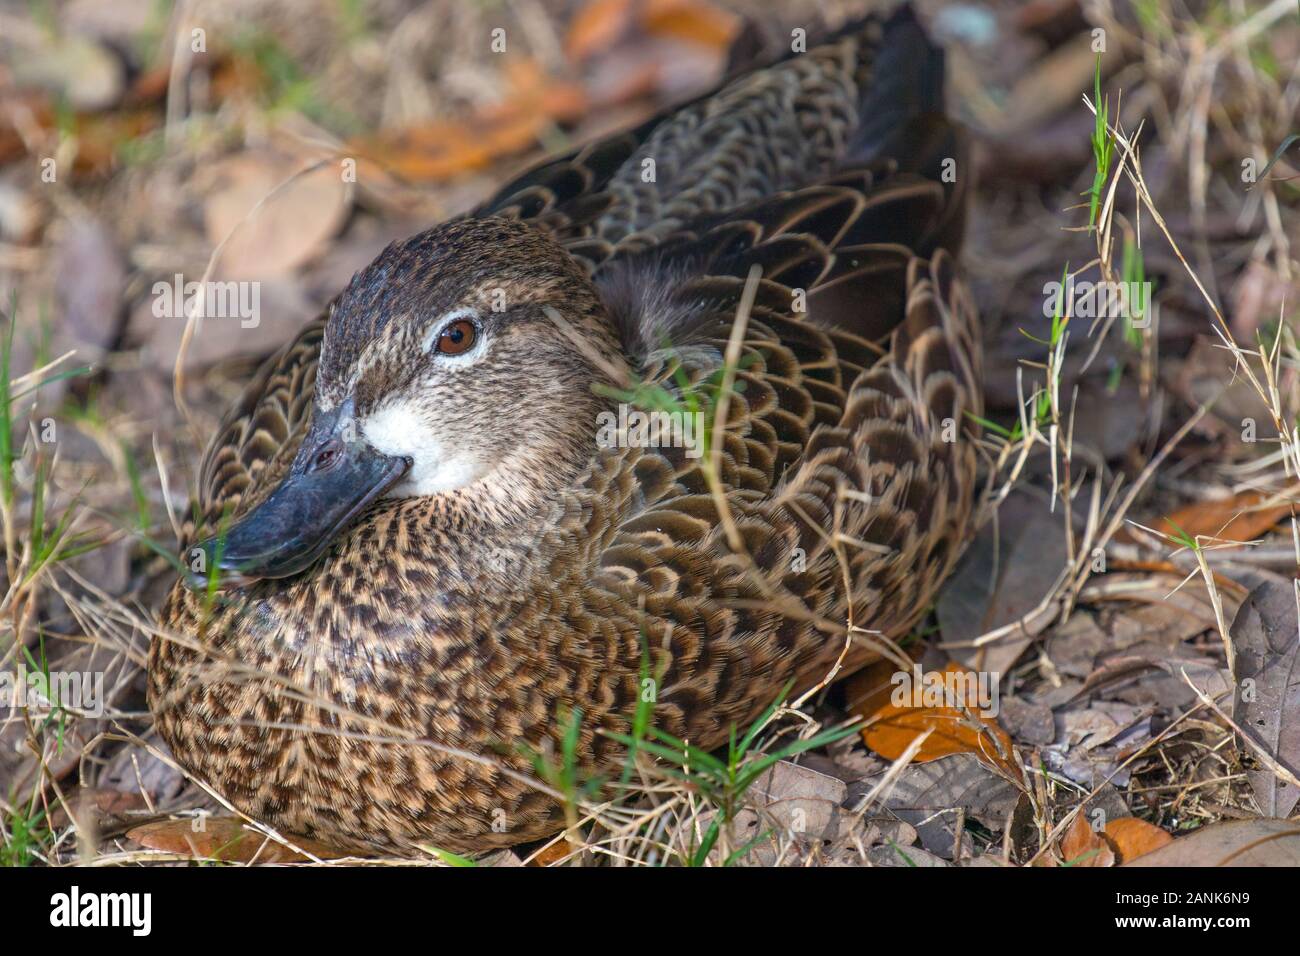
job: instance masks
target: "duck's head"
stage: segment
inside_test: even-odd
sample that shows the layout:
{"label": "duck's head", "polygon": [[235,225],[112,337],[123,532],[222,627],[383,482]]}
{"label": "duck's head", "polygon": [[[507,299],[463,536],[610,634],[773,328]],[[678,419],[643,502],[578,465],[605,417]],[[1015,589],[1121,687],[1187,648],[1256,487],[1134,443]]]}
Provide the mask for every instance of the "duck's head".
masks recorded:
{"label": "duck's head", "polygon": [[370,504],[385,497],[456,496],[459,504],[482,517],[506,520],[536,505],[545,494],[547,477],[579,468],[594,448],[595,417],[601,402],[591,387],[622,355],[593,285],[580,265],[546,234],[522,222],[504,219],[468,219],[449,223],[388,247],[337,299],[328,318],[317,372],[312,420],[286,477],[256,508],[202,546],[224,587],[295,574],[309,567]]}

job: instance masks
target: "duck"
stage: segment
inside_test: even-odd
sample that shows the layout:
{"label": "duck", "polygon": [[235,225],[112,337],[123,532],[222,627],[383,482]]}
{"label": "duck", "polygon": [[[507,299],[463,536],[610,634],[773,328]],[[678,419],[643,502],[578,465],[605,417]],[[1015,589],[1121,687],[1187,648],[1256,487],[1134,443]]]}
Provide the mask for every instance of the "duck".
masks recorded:
{"label": "duck", "polygon": [[263,364],[225,416],[204,454],[177,577],[163,604],[148,656],[147,698],[158,731],[179,764],[253,820],[334,846],[410,854],[431,846],[468,854],[545,838],[565,828],[565,812],[532,763],[576,725],[576,770],[593,777],[620,765],[633,714],[649,690],[654,726],[700,748],[718,748],[792,686],[803,689],[879,658],[867,635],[904,636],[925,614],[971,536],[979,466],[981,353],[977,310],[957,267],[968,190],[961,131],[943,113],[943,56],[909,7],[854,21],[803,51],[735,73],[715,90],[642,124],[536,165],[472,211],[386,248],[327,308]]}

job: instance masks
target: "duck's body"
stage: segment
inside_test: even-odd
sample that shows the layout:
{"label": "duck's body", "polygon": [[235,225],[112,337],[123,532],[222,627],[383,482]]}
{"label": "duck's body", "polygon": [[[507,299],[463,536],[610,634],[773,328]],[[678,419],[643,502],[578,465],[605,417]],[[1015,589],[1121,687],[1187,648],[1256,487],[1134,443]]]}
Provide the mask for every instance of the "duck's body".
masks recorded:
{"label": "duck's body", "polygon": [[[547,835],[562,823],[554,800],[531,785],[527,752],[563,735],[562,712],[581,710],[583,768],[607,770],[620,751],[600,730],[624,731],[644,692],[654,692],[656,725],[701,747],[715,747],[764,709],[787,682],[816,682],[843,652],[847,623],[897,636],[922,614],[967,539],[977,460],[967,413],[979,413],[978,349],[973,310],[945,251],[960,231],[955,190],[869,156],[947,129],[920,115],[931,103],[899,104],[873,69],[906,70],[897,93],[915,94],[915,77],[934,83],[935,56],[907,16],[857,27],[828,45],[738,80],[719,94],[528,174],[474,214],[393,246],[356,278],[330,311],[266,364],[210,445],[201,477],[202,532],[213,533],[232,515],[227,560],[209,542],[202,554],[243,574],[242,589],[213,596],[176,583],[161,617],[167,633],[151,647],[149,697],[160,730],[179,761],[250,815],[287,830],[347,845],[478,849]],[[706,423],[747,277],[754,263],[762,267],[731,396],[717,486],[710,489],[696,431],[681,433],[689,447],[603,447],[620,412],[609,379],[655,383],[678,397],[702,397]],[[656,684],[643,685],[645,655]]]}

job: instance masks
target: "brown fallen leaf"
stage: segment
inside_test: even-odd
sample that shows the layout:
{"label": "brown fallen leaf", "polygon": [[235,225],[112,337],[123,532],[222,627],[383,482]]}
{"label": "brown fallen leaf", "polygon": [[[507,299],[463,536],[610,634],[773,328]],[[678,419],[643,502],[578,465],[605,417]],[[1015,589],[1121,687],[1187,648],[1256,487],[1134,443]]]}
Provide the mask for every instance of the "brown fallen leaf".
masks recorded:
{"label": "brown fallen leaf", "polygon": [[1233,713],[1241,729],[1254,746],[1242,746],[1270,755],[1276,763],[1291,773],[1291,780],[1268,764],[1246,772],[1261,811],[1269,817],[1290,817],[1300,797],[1293,780],[1300,767],[1300,640],[1293,581],[1257,569],[1253,578],[1259,581],[1231,623],[1229,635],[1236,652],[1236,684]]}
{"label": "brown fallen leaf", "polygon": [[1255,866],[1300,867],[1300,823],[1272,818],[1259,819],[1226,821],[1207,826],[1185,836],[1175,838],[1171,843],[1147,853],[1123,865],[1143,867],[1190,867]]}
{"label": "brown fallen leaf", "polygon": [[526,865],[536,867],[548,867],[558,863],[581,848],[566,839],[561,839],[545,847],[529,860]]}
{"label": "brown fallen leaf", "polygon": [[569,26],[564,43],[566,54],[572,62],[581,62],[612,46],[622,38],[632,25],[632,0],[591,0],[576,13]]}
{"label": "brown fallen leaf", "polygon": [[[311,862],[311,858],[288,847],[245,825],[242,820],[231,817],[202,817],[202,829],[196,832],[193,827],[199,818],[161,821],[141,826],[128,831],[127,836],[149,848],[203,859],[234,863],[276,863]],[[302,850],[322,859],[330,859],[353,855],[311,840],[285,835],[286,839]]]}
{"label": "brown fallen leaf", "polygon": [[817,840],[831,841],[847,832],[847,825],[854,822],[852,816],[841,809],[849,791],[843,780],[783,759],[775,764],[752,784],[745,793],[745,801],[762,812],[773,823],[802,842]]}
{"label": "brown fallen leaf", "polygon": [[883,770],[870,775],[859,782],[865,793],[889,781],[873,805],[875,811],[910,824],[925,849],[951,859],[960,839],[963,855],[974,853],[974,846],[960,819],[978,822],[991,831],[1002,831],[1017,812],[1023,795],[1020,787],[976,756],[963,752],[923,763],[914,762],[897,773]]}
{"label": "brown fallen leaf", "polygon": [[1116,864],[1115,853],[1104,837],[1092,828],[1085,814],[1081,812],[1076,815],[1060,842],[1060,853],[1067,866],[1076,867],[1110,867]]}
{"label": "brown fallen leaf", "polygon": [[645,6],[641,21],[646,33],[652,36],[669,37],[710,47],[724,52],[739,29],[739,19],[736,15],[711,4],[694,0],[650,0]]}
{"label": "brown fallen leaf", "polygon": [[125,88],[126,68],[120,57],[107,46],[89,37],[69,35],[38,46],[19,45],[7,52],[7,66],[18,89],[39,87],[77,111],[94,111],[107,109],[119,102]]}
{"label": "brown fallen leaf", "polygon": [[868,850],[867,857],[873,867],[923,868],[945,868],[953,865],[936,854],[919,847],[904,847],[893,844],[873,847]]}
{"label": "brown fallen leaf", "polygon": [[[1062,517],[1050,513],[1045,502],[1026,492],[1015,491],[998,508],[998,520],[981,529],[940,594],[935,610],[943,637],[943,643],[953,658],[974,670],[1005,674],[1048,622],[1046,616],[1034,613],[1068,563]],[[974,647],[976,638],[1015,622],[1020,624],[995,641]]]}
{"label": "brown fallen leaf", "polygon": [[1175,841],[1172,835],[1160,828],[1134,817],[1121,817],[1109,821],[1105,827],[1105,836],[1114,848],[1118,863],[1123,864]]}
{"label": "brown fallen leaf", "polygon": [[1231,328],[1238,341],[1253,341],[1262,325],[1277,314],[1294,294],[1292,283],[1281,276],[1273,266],[1263,260],[1252,259],[1241,272],[1230,293],[1232,305],[1231,314]]}
{"label": "brown fallen leaf", "polygon": [[[71,135],[67,138],[77,146],[71,168],[74,175],[98,177],[111,172],[118,164],[121,148],[126,144],[140,140],[161,124],[161,114],[155,108],[123,108],[104,113],[78,113],[71,118]],[[0,113],[0,164],[28,153],[28,142],[11,123],[11,117],[18,113],[24,117],[25,132],[30,135],[33,150],[53,149],[54,142],[61,134],[59,124],[61,118],[47,97],[39,93],[29,93],[14,99],[17,104]],[[59,168],[58,173],[62,180],[63,170]]]}
{"label": "brown fallen leaf", "polygon": [[1097,62],[1089,34],[1080,34],[1035,62],[1012,88],[996,120],[995,132],[1002,137],[1011,138],[1025,130],[1040,127],[1051,117],[1072,105],[1080,90],[1089,83]]}
{"label": "brown fallen leaf", "polygon": [[[127,813],[146,809],[148,805],[141,794],[108,789],[86,788],[71,793],[69,803],[73,808],[78,819],[92,824],[100,831],[124,818]],[[71,823],[65,804],[61,802],[50,813],[51,828],[60,829]]]}
{"label": "brown fallen leaf", "polygon": [[[1247,441],[1246,430],[1253,421],[1256,442],[1277,438],[1272,423],[1272,411],[1247,378],[1235,368],[1235,361],[1214,336],[1198,335],[1171,384],[1175,393],[1194,405],[1212,402],[1213,407],[1197,426],[1197,431],[1230,442],[1233,446]],[[1284,366],[1278,385],[1280,394],[1291,394],[1294,387],[1293,371]]]}
{"label": "brown fallen leaf", "polygon": [[510,849],[504,849],[492,853],[478,860],[476,864],[480,867],[505,867],[509,868],[520,867],[524,865],[516,853]]}
{"label": "brown fallen leaf", "polygon": [[217,274],[224,279],[267,279],[283,276],[322,253],[343,222],[350,207],[350,191],[338,163],[326,162],[317,169],[299,159],[270,153],[243,152],[227,158],[213,168],[204,210],[206,234],[214,247],[230,236],[217,264]]}
{"label": "brown fallen leaf", "polygon": [[[123,298],[127,282],[127,262],[110,229],[97,219],[87,214],[69,220],[57,247],[55,292],[62,320],[54,330],[53,355],[59,355],[70,349],[76,349],[75,365],[96,365],[114,342],[120,330],[124,314]],[[62,395],[72,382],[56,383],[55,395]]]}
{"label": "brown fallen leaf", "polygon": [[[973,754],[988,763],[1018,775],[1012,754],[1011,740],[993,718],[979,716],[977,708],[971,707],[974,720],[961,709],[947,706],[898,706],[889,700],[872,713],[862,713],[868,720],[861,733],[868,748],[886,759],[894,760],[901,756],[918,736],[928,730],[932,731],[913,758],[919,763],[958,753]],[[967,671],[955,662],[948,662],[944,674],[961,674]]]}
{"label": "brown fallen leaf", "polygon": [[1257,492],[1247,491],[1225,499],[1197,502],[1179,509],[1151,527],[1163,533],[1169,533],[1173,530],[1170,525],[1175,525],[1191,536],[1200,535],[1235,541],[1249,541],[1262,535],[1291,513],[1291,508],[1286,503],[1263,508],[1258,507],[1264,496]]}
{"label": "brown fallen leaf", "polygon": [[565,38],[566,55],[575,63],[582,63],[608,51],[620,42],[639,37],[674,39],[725,51],[739,30],[740,18],[719,6],[699,0],[652,0],[634,5],[630,0],[591,0],[574,16]]}
{"label": "brown fallen leaf", "polygon": [[546,76],[539,65],[532,61],[516,61],[506,69],[509,92],[501,103],[484,109],[471,116],[383,132],[377,136],[358,139],[349,146],[357,156],[372,160],[409,182],[442,181],[485,168],[502,159],[523,153],[537,146],[546,132],[555,124],[571,123],[586,113],[589,99],[581,86]]}

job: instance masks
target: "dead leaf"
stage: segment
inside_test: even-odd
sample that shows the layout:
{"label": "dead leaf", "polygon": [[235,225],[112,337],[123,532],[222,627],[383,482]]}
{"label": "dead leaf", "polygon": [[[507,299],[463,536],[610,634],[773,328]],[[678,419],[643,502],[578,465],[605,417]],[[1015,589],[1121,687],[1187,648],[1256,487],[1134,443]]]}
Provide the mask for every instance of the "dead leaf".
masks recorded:
{"label": "dead leaf", "polygon": [[882,659],[852,674],[842,682],[846,695],[846,707],[851,712],[868,718],[889,703],[894,686],[891,680],[898,669],[896,664],[886,659]]}
{"label": "dead leaf", "polygon": [[1038,702],[1021,700],[1016,698],[1002,700],[998,719],[1013,737],[1032,745],[1044,745],[1052,743],[1055,739],[1055,726],[1053,713],[1049,707]]}
{"label": "dead leaf", "polygon": [[1153,707],[1171,713],[1194,703],[1197,697],[1193,687],[1208,695],[1231,715],[1233,686],[1229,673],[1216,659],[1196,656],[1185,646],[1170,651],[1150,644],[1138,644],[1130,650],[1102,662],[1080,689],[1080,697],[1105,691],[1107,698],[1149,710]]}
{"label": "dead leaf", "polygon": [[406,128],[359,140],[352,147],[361,155],[411,182],[441,181],[485,168],[502,159],[534,149],[552,124],[569,123],[584,115],[590,104],[581,86],[547,76],[534,61],[516,61],[506,69],[509,92],[503,102],[468,117]]}
{"label": "dead leaf", "polygon": [[0,237],[6,241],[25,244],[34,242],[46,219],[46,209],[37,199],[34,190],[25,189],[14,181],[0,180]]}
{"label": "dead leaf", "polygon": [[1176,511],[1165,519],[1150,526],[1164,534],[1172,533],[1174,524],[1193,537],[1200,535],[1234,541],[1248,541],[1259,537],[1291,513],[1290,505],[1282,504],[1264,508],[1257,507],[1264,498],[1259,492],[1247,491],[1229,498],[1196,502]]}
{"label": "dead leaf", "polygon": [[[146,747],[132,744],[119,749],[109,757],[99,776],[99,785],[116,790],[147,793],[155,806],[167,804],[183,791],[187,782],[185,775],[175,764],[151,752]],[[156,731],[151,729],[143,737],[144,742],[166,753],[166,747],[157,736]]]}
{"label": "dead leaf", "polygon": [[1143,867],[1192,867],[1247,866],[1300,867],[1300,823],[1263,817],[1263,819],[1228,821],[1210,825],[1185,836],[1175,838],[1170,844],[1146,853],[1123,865]]}
{"label": "dead leaf", "polygon": [[724,53],[739,29],[740,18],[720,7],[697,0],[653,0],[633,6],[630,0],[594,0],[585,5],[573,18],[565,39],[566,54],[574,63],[581,63],[608,52],[622,41],[644,37],[674,39],[713,48]]}
{"label": "dead leaf", "polygon": [[1120,817],[1109,821],[1105,827],[1105,835],[1112,845],[1117,856],[1117,862],[1123,864],[1173,842],[1174,838],[1168,832],[1147,822],[1134,817]]}
{"label": "dead leaf", "polygon": [[1058,725],[1062,731],[1060,738],[1051,745],[1039,752],[1047,767],[1087,787],[1094,787],[1107,778],[1118,786],[1126,786],[1133,768],[1123,766],[1127,758],[1151,739],[1151,708],[1103,700],[1093,700],[1086,706],[1076,707],[1058,715]]}
{"label": "dead leaf", "polygon": [[746,792],[746,802],[765,813],[777,826],[805,841],[815,839],[829,841],[838,838],[845,826],[852,822],[851,816],[840,810],[848,794],[847,785],[840,779],[782,759],[760,776]]}
{"label": "dead leaf", "polygon": [[1107,841],[1091,827],[1087,818],[1083,812],[1079,812],[1062,838],[1060,845],[1060,854],[1066,865],[1074,867],[1110,867],[1116,864],[1115,855]]}
{"label": "dead leaf", "polygon": [[[1234,369],[1235,361],[1216,338],[1203,334],[1197,337],[1173,383],[1177,392],[1193,405],[1212,403],[1212,408],[1197,427],[1204,433],[1216,434],[1235,443],[1242,442],[1247,418],[1253,421],[1257,441],[1277,437],[1272,427],[1272,413],[1268,405],[1243,374]],[[1287,395],[1287,384],[1284,380],[1278,387]]]}
{"label": "dead leaf", "polygon": [[1056,113],[1073,105],[1080,89],[1089,85],[1096,63],[1096,56],[1087,34],[1081,34],[1032,64],[1011,90],[997,118],[996,132],[1003,137],[1011,137],[1022,131],[1039,127]]}
{"label": "dead leaf", "polygon": [[53,354],[58,355],[71,348],[77,349],[71,367],[98,363],[118,336],[124,314],[123,299],[127,278],[126,261],[109,230],[99,221],[88,216],[79,216],[67,224],[67,230],[58,246],[55,291],[63,319],[57,326],[57,340]]}
{"label": "dead leaf", "polygon": [[[311,858],[288,847],[249,827],[237,817],[209,817],[171,820],[148,824],[130,830],[126,836],[149,848],[192,857],[196,859],[212,859],[233,863],[275,863],[310,862]],[[302,850],[324,859],[353,855],[311,840],[286,835],[286,840]],[[196,832],[195,825],[200,822],[203,828]]]}
{"label": "dead leaf", "polygon": [[[78,821],[93,828],[96,833],[121,824],[132,811],[147,810],[147,804],[142,794],[101,788],[86,788],[70,792],[68,801]],[[64,804],[60,802],[52,811],[50,819],[52,828],[61,829],[71,822]]]}
{"label": "dead leaf", "polygon": [[1023,619],[1039,605],[1067,564],[1062,515],[1049,513],[1047,502],[1023,493],[1012,493],[998,510],[998,519],[981,530],[940,595],[936,611],[945,646],[956,660],[975,670],[1005,674],[1036,635],[1020,628],[997,641],[984,647],[954,646],[969,642],[994,629]]}
{"label": "dead leaf", "polygon": [[868,859],[874,867],[928,868],[942,868],[952,866],[950,862],[933,853],[921,848],[894,844],[886,844],[870,848],[867,852]]}
{"label": "dead leaf", "polygon": [[512,849],[501,849],[478,860],[477,865],[481,867],[504,867],[511,868],[524,866],[523,862]]}
{"label": "dead leaf", "polygon": [[569,857],[581,848],[566,839],[560,839],[542,849],[528,862],[527,866],[542,867],[549,867]]}
{"label": "dead leaf", "polygon": [[1073,441],[1076,446],[1084,446],[1098,452],[1108,461],[1119,460],[1142,439],[1147,421],[1148,407],[1136,385],[1127,381],[1122,381],[1113,387],[1091,378],[1086,378],[1078,384],[1078,397],[1073,404]]}
{"label": "dead leaf", "polygon": [[[156,108],[123,107],[107,112],[78,112],[71,117],[70,130],[63,127],[68,117],[56,109],[51,97],[43,92],[32,90],[6,97],[6,109],[0,110],[0,164],[28,153],[30,147],[40,159],[64,139],[76,147],[71,169],[75,175],[102,176],[117,166],[122,146],[142,138],[162,124],[161,112]],[[14,125],[19,121],[14,117],[22,117],[22,135]]]}
{"label": "dead leaf", "polygon": [[584,5],[573,17],[565,38],[565,52],[572,62],[581,62],[614,45],[632,27],[631,0],[593,0]]}
{"label": "dead leaf", "polygon": [[338,162],[329,162],[306,173],[312,163],[278,154],[246,152],[229,157],[214,166],[204,208],[206,235],[214,247],[230,236],[217,264],[216,273],[224,279],[267,279],[285,276],[306,262],[320,255],[342,224],[350,206],[350,192]]}
{"label": "dead leaf", "polygon": [[651,36],[669,37],[709,47],[724,53],[739,29],[739,18],[734,14],[699,0],[651,0],[645,6],[642,18],[643,29]]}
{"label": "dead leaf", "polygon": [[1079,696],[1106,689],[1108,695],[1133,704],[1157,705],[1170,711],[1196,698],[1181,676],[1185,670],[1199,686],[1217,687],[1219,662],[1199,655],[1184,642],[1215,626],[1213,612],[1192,587],[1170,594],[1166,591],[1167,599],[1151,603],[1115,602],[1120,606],[1097,614],[1076,608],[1065,623],[1053,628],[1045,644],[1048,657],[1061,674],[1086,678]]}
{"label": "dead leaf", "polygon": [[[1298,627],[1294,583],[1271,574],[1252,591],[1235,616],[1229,634],[1236,652],[1237,685],[1233,713],[1238,724],[1252,741],[1293,773],[1300,776],[1300,625]],[[1264,815],[1275,817],[1288,817],[1300,799],[1300,789],[1283,779],[1266,766],[1246,772]]]}
{"label": "dead leaf", "polygon": [[[867,722],[862,731],[863,739],[868,748],[889,760],[897,760],[919,735],[929,730],[930,734],[915,755],[914,760],[921,763],[954,754],[971,753],[1014,774],[1018,773],[1012,754],[1011,740],[992,717],[980,716],[974,707],[969,708],[974,718],[959,708],[942,706],[932,707],[899,706],[888,701],[873,713],[865,715]],[[959,665],[951,661],[944,670],[946,674],[968,673]]]}
{"label": "dead leaf", "polygon": [[[956,754],[923,764],[912,764],[905,768],[872,804],[873,811],[882,808],[915,828],[923,845],[930,851],[946,856],[952,856],[956,836],[955,829],[959,811],[964,809],[967,820],[976,820],[992,831],[999,831],[1006,826],[1021,796],[1021,790],[972,754]],[[859,792],[868,793],[883,779],[884,771],[862,781],[853,788],[851,802]],[[964,845],[969,843],[969,836],[963,834]]]}
{"label": "dead leaf", "polygon": [[[263,355],[272,351],[319,313],[321,302],[308,299],[301,279],[297,276],[261,280],[257,285],[259,314],[254,321],[231,318],[207,318],[196,330],[185,356],[185,367],[191,370],[203,368],[233,357]],[[174,367],[187,322],[185,317],[159,317],[154,314],[153,298],[144,301],[132,311],[130,320],[132,333],[147,343],[142,356],[148,365],[169,374]]]}
{"label": "dead leaf", "polygon": [[1254,342],[1258,331],[1264,323],[1275,321],[1280,311],[1294,295],[1292,283],[1283,278],[1271,264],[1260,258],[1252,258],[1239,275],[1230,293],[1232,307],[1229,313],[1232,332],[1237,340],[1243,342]]}
{"label": "dead leaf", "polygon": [[125,68],[121,60],[107,47],[86,36],[70,35],[40,47],[16,47],[8,64],[17,87],[38,87],[49,92],[76,110],[83,111],[101,110],[113,106],[121,97],[125,87]]}
{"label": "dead leaf", "polygon": [[890,816],[886,817],[864,819],[865,828],[862,834],[862,843],[867,846],[893,844],[900,846],[912,846],[918,841],[918,835],[916,829],[904,821]]}
{"label": "dead leaf", "polygon": [[[77,150],[73,166],[74,172],[82,175],[103,176],[114,170],[119,164],[122,147],[126,144],[140,141],[161,125],[161,117],[158,110],[151,108],[118,109],[107,113],[79,114],[74,121]],[[55,129],[51,118],[50,129]]]}

